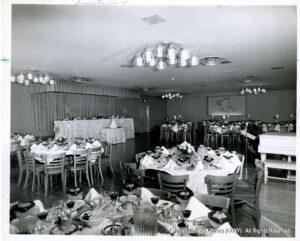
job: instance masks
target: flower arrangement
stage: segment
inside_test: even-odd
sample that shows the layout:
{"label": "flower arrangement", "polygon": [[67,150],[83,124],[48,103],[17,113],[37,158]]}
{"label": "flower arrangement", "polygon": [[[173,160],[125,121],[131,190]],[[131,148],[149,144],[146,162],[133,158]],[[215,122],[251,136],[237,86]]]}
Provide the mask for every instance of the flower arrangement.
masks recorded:
{"label": "flower arrangement", "polygon": [[195,153],[195,150],[193,146],[189,143],[185,141],[186,142],[184,142],[181,144],[177,146],[178,150],[179,150],[184,153],[187,154],[191,154]]}

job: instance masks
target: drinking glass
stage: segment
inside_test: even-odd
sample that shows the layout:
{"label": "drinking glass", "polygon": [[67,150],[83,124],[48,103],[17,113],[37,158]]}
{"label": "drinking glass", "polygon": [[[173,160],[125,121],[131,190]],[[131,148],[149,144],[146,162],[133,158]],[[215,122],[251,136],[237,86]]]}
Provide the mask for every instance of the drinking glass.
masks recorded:
{"label": "drinking glass", "polygon": [[150,204],[145,202],[141,202],[140,205],[135,207],[134,210],[133,215],[134,225],[135,235],[151,236],[155,236],[157,233],[157,214],[156,207]]}

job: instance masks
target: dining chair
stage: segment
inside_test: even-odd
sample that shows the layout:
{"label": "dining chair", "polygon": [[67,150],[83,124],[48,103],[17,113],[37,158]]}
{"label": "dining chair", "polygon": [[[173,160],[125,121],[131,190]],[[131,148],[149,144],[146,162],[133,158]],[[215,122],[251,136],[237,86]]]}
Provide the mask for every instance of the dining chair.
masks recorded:
{"label": "dining chair", "polygon": [[166,125],[161,125],[160,130],[160,141],[163,142],[168,142],[169,140],[169,135],[168,126]]}
{"label": "dining chair", "polygon": [[102,147],[104,148],[104,152],[101,154],[101,158],[102,162],[103,162],[109,165],[110,170],[112,175],[114,176],[114,172],[112,164],[112,145],[106,142],[101,142]]}
{"label": "dining chair", "polygon": [[140,161],[146,154],[146,152],[140,152],[142,153],[137,153],[135,156],[136,163],[136,167],[139,168],[140,166]]}
{"label": "dining chair", "polygon": [[270,219],[265,216],[261,216],[260,224],[259,228],[264,231],[262,234],[262,236],[277,238],[283,237],[281,238],[288,237],[292,237],[289,233],[285,231],[282,227]]}
{"label": "dining chair", "polygon": [[35,187],[35,180],[37,179],[38,188],[38,192],[40,188],[40,177],[44,172],[44,165],[41,163],[37,163],[35,156],[35,154],[31,153],[27,150],[24,150],[23,153],[24,158],[26,167],[26,175],[24,184],[23,189],[26,189],[28,181],[30,174],[32,174],[33,179],[32,183],[32,187],[31,192],[33,192]]}
{"label": "dining chair", "polygon": [[228,176],[219,176],[207,175],[205,178],[205,182],[207,185],[207,191],[209,195],[213,195],[224,196],[230,198],[230,208],[232,219],[232,226],[235,227],[235,218],[234,209],[235,191],[238,177],[236,173],[232,175]]}
{"label": "dining chair", "polygon": [[241,162],[241,166],[240,167],[239,165],[240,169],[238,173],[239,175],[238,178],[239,180],[243,178],[243,168],[245,160],[245,156],[242,154],[237,154],[237,156]]}
{"label": "dining chair", "polygon": [[227,142],[227,144],[230,148],[231,144],[231,132],[229,128],[226,128],[222,127],[221,130],[221,146],[224,147],[224,140],[228,141]]}
{"label": "dining chair", "polygon": [[158,172],[157,175],[160,189],[171,193],[171,197],[176,197],[177,193],[181,191],[186,190],[186,184],[189,178],[189,176],[188,175],[174,176],[171,175],[166,173]]}
{"label": "dining chair", "polygon": [[91,178],[91,185],[93,185],[94,181],[93,182],[94,171],[97,176],[98,174],[98,178],[101,178],[102,184],[104,180],[102,172],[101,163],[101,159],[102,147],[92,147],[94,148],[90,148],[88,152],[88,162]]}
{"label": "dining chair", "polygon": [[235,205],[244,204],[251,208],[255,210],[255,213],[256,227],[259,227],[260,219],[260,209],[259,200],[260,192],[263,181],[263,177],[264,173],[263,168],[263,164],[260,160],[256,159],[255,163],[256,167],[256,174],[254,178],[253,185],[242,185],[244,186],[237,185],[236,188],[235,201]]}
{"label": "dining chair", "polygon": [[74,186],[77,187],[77,172],[79,172],[79,180],[80,184],[82,180],[82,171],[85,171],[87,182],[88,180],[88,185],[90,188],[89,169],[89,164],[88,157],[89,159],[88,153],[88,149],[84,149],[80,150],[73,150],[73,165],[69,166],[66,170],[72,172],[74,176]]}
{"label": "dining chair", "polygon": [[232,147],[237,147],[235,146],[239,147],[241,143],[240,132],[241,134],[241,128],[237,126],[234,126],[231,132],[232,138],[232,143],[231,141]]}
{"label": "dining chair", "polygon": [[44,163],[44,174],[45,172],[44,179],[45,197],[47,196],[49,179],[50,177],[51,185],[52,188],[52,176],[60,175],[62,184],[63,192],[65,193],[66,188],[65,171],[65,153],[60,153],[56,154],[45,154],[43,159]]}
{"label": "dining chair", "polygon": [[121,172],[122,176],[122,180],[123,184],[128,183],[132,183],[136,184],[136,186],[140,187],[144,187],[144,170],[138,169],[136,168],[136,164],[134,163],[127,163],[121,160],[119,163],[120,163]]}
{"label": "dining chair", "polygon": [[[21,171],[20,168],[21,167],[20,165],[22,162],[22,157],[20,145],[20,141],[14,140],[10,142],[10,152],[11,164],[13,168],[14,166],[14,162],[16,156],[17,160],[17,161],[19,169]],[[20,185],[20,179],[19,179],[18,184],[19,187]],[[20,178],[20,173],[22,173],[22,172],[19,172],[19,178]]]}
{"label": "dining chair", "polygon": [[230,203],[230,198],[221,196],[211,195],[199,193],[198,193],[194,195],[200,202],[207,206],[211,209],[216,208],[221,208],[223,211],[228,212],[229,207]]}

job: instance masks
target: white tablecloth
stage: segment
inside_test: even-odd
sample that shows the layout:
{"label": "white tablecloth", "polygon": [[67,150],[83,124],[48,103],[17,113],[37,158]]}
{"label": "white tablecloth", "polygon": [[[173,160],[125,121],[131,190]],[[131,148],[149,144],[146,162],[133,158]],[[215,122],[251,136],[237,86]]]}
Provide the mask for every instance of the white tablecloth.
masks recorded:
{"label": "white tablecloth", "polygon": [[103,140],[108,142],[109,144],[113,144],[124,143],[126,141],[125,137],[125,133],[123,128],[117,128],[113,129],[109,128],[104,128],[100,131],[102,132],[102,136]]}
{"label": "white tablecloth", "polygon": [[[202,170],[189,171],[183,168],[179,169],[176,167],[170,168],[170,165],[166,164],[165,167],[158,167],[153,163],[148,162],[148,167],[147,164],[142,167],[145,169],[152,169],[156,170],[163,171],[170,174],[175,176],[180,175],[188,175],[189,179],[187,183],[187,187],[188,187],[195,193],[207,193],[207,186],[205,183],[205,176],[209,175],[222,176],[227,176],[228,174],[232,174],[241,163],[236,155],[232,155],[232,158],[229,160],[222,156],[220,158],[218,162],[219,168],[211,167],[207,167]],[[141,163],[143,160],[141,158]],[[146,158],[148,157],[143,157]],[[169,160],[172,161],[174,160]]]}
{"label": "white tablecloth", "polygon": [[[70,138],[79,137],[86,138],[91,137],[98,138],[102,138],[101,133],[101,129],[109,127],[110,123],[111,123],[111,119],[99,119],[97,120],[82,120],[60,121],[54,121],[54,130],[56,138],[61,137]],[[125,133],[125,139],[134,139],[134,123],[133,118],[125,118],[123,119],[115,119],[118,126],[123,128]]]}

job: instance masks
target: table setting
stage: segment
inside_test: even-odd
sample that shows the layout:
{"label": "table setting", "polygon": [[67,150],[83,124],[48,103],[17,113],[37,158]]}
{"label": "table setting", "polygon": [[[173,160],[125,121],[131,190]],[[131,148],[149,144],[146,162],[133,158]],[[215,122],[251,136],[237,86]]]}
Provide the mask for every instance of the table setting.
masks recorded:
{"label": "table setting", "polygon": [[152,169],[165,172],[171,175],[189,175],[189,179],[187,185],[194,193],[207,193],[206,186],[204,179],[206,175],[210,175],[225,176],[234,173],[237,167],[241,165],[241,162],[235,152],[229,152],[224,147],[214,150],[211,148],[200,145],[197,150],[188,142],[184,142],[177,146],[169,149],[162,147],[156,147],[153,152],[151,151],[147,151],[145,156],[140,160],[139,169]]}
{"label": "table setting", "polygon": [[[85,139],[78,137],[80,138],[75,138],[69,142],[68,142],[66,138],[60,137],[54,140],[50,139],[46,140],[48,141],[37,142],[33,143],[30,148],[30,152],[34,154],[35,154],[37,160],[41,161],[39,162],[44,162],[44,156],[47,154],[55,154],[64,153],[67,155],[73,155],[73,151],[78,150],[89,149],[95,147],[100,147],[102,146],[99,140],[92,138]],[[52,161],[51,159],[46,159],[48,163]],[[102,149],[102,153],[104,151],[103,147]]]}
{"label": "table setting", "polygon": [[146,188],[140,188],[133,190],[132,194],[122,194],[120,195],[116,192],[108,192],[104,191],[99,193],[92,187],[85,196],[80,198],[76,195],[82,191],[78,189],[75,195],[69,193],[64,200],[56,200],[51,208],[45,209],[40,200],[21,202],[15,202],[10,205],[10,234],[39,234],[62,235],[100,235],[127,236],[131,235],[154,236],[212,236],[218,231],[231,226],[228,223],[230,216],[225,212],[221,211],[217,213],[209,209],[193,196],[187,204],[180,204],[161,199],[153,194]]}

